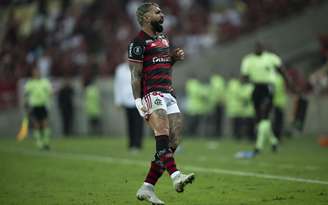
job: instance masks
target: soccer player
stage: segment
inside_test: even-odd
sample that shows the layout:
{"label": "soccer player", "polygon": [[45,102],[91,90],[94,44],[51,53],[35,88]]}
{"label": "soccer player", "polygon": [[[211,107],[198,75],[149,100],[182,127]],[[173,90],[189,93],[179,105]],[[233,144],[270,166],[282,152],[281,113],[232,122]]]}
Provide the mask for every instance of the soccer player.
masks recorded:
{"label": "soccer player", "polygon": [[50,150],[50,129],[48,126],[48,107],[52,93],[52,88],[50,83],[48,79],[40,77],[40,71],[36,68],[32,68],[32,78],[27,81],[24,88],[25,104],[26,108],[30,113],[31,118],[33,126],[33,135],[36,140],[37,145],[39,149],[44,150]]}
{"label": "soccer player", "polygon": [[172,65],[177,61],[184,59],[184,51],[178,48],[171,52],[168,38],[162,33],[163,29],[164,16],[158,4],[153,3],[143,3],[137,10],[136,14],[138,22],[141,27],[141,31],[129,45],[128,50],[128,55],[129,65],[131,72],[131,82],[136,105],[141,116],[145,118],[152,129],[154,133],[156,142],[156,152],[148,173],[144,182],[137,192],[136,196],[140,200],[146,200],[151,203],[157,205],[165,204],[155,195],[154,186],[165,170],[167,170],[173,182],[174,187],[177,192],[183,192],[186,184],[191,183],[194,179],[193,173],[187,175],[183,174],[177,169],[175,160],[173,156],[176,149],[180,141],[179,136],[182,125],[182,116],[179,109],[172,85]]}
{"label": "soccer player", "polygon": [[279,72],[283,73],[282,70],[282,62],[280,58],[276,55],[270,52],[264,50],[263,46],[259,41],[255,46],[255,51],[247,56],[242,60],[241,69],[242,78],[244,82],[250,82],[254,84],[254,89],[252,95],[253,104],[255,109],[256,115],[257,134],[256,143],[255,149],[253,153],[246,158],[253,157],[260,153],[264,146],[265,141],[269,139],[273,151],[276,151],[278,144],[278,140],[274,134],[272,128],[270,118],[270,114],[272,109],[273,103],[273,98],[275,75]]}

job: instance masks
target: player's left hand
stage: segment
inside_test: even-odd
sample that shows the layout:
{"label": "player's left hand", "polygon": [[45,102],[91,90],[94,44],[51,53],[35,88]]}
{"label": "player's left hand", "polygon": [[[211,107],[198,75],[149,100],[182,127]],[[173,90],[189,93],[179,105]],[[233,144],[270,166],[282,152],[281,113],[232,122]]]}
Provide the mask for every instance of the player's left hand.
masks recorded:
{"label": "player's left hand", "polygon": [[174,61],[184,60],[184,55],[185,57],[184,52],[184,50],[180,48],[176,48],[172,53],[171,57],[172,57]]}

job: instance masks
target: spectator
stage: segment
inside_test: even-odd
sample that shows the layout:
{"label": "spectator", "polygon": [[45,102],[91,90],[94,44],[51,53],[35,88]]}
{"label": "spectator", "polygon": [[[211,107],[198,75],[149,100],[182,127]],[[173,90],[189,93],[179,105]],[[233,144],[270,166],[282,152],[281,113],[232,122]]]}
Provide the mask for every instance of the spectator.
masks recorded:
{"label": "spectator", "polygon": [[232,135],[235,139],[239,140],[242,136],[242,125],[243,121],[242,117],[243,107],[243,103],[240,97],[241,82],[237,79],[232,79],[228,82],[227,87],[227,89],[225,101],[226,112],[228,117],[230,120],[230,122],[232,130]]}
{"label": "spectator", "polygon": [[128,63],[124,62],[117,67],[114,79],[114,100],[116,105],[121,107],[125,110],[126,116],[127,127],[129,140],[128,141],[128,145],[129,149],[133,152],[138,151],[142,148],[143,128],[144,124],[142,119],[139,114],[138,110],[136,107],[133,95],[131,84],[131,75]]}
{"label": "spectator", "polygon": [[221,137],[223,133],[222,126],[223,122],[224,108],[224,97],[225,83],[223,77],[217,74],[215,74],[210,77],[209,94],[209,106],[213,107],[212,109],[213,117],[211,120],[214,128],[214,132],[210,134],[213,134],[218,137]]}
{"label": "spectator", "polygon": [[62,85],[58,92],[58,104],[61,118],[63,134],[67,137],[71,135],[72,133],[74,118],[74,104],[73,100],[74,96],[74,91],[69,79],[65,79],[65,80]]}
{"label": "spectator", "polygon": [[89,127],[89,133],[93,135],[100,135],[101,133],[101,98],[99,89],[96,83],[94,78],[87,80],[85,88],[85,108],[88,119]]}
{"label": "spectator", "polygon": [[209,112],[210,112],[210,108],[208,105],[208,90],[205,85],[202,84],[199,80],[192,78],[187,80],[186,87],[187,103],[186,108],[186,112],[189,116],[187,134],[194,135],[205,135],[205,131],[202,129],[202,125],[206,126],[205,125],[206,117]]}

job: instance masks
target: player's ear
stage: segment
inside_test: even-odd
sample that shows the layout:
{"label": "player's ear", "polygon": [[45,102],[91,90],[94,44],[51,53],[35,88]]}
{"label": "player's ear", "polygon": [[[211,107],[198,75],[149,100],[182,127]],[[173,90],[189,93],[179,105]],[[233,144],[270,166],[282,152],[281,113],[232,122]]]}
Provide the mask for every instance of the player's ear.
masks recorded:
{"label": "player's ear", "polygon": [[150,21],[150,13],[148,12],[144,14],[143,19],[144,24],[145,23],[149,23]]}

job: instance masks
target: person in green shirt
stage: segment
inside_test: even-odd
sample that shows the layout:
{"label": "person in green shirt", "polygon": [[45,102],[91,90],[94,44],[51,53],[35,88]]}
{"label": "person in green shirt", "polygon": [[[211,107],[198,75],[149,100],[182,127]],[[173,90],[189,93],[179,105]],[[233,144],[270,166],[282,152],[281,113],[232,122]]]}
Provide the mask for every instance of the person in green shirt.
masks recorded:
{"label": "person in green shirt", "polygon": [[100,129],[101,123],[100,119],[101,113],[101,97],[99,89],[97,85],[94,80],[95,79],[91,79],[86,82],[85,93],[85,105],[86,113],[88,117],[88,121],[91,129],[90,134],[96,134],[96,135],[100,134]]}
{"label": "person in green shirt", "polygon": [[36,140],[37,145],[39,149],[46,150],[50,150],[50,129],[48,125],[48,108],[52,94],[52,89],[50,81],[47,79],[40,77],[40,71],[36,68],[32,68],[32,78],[27,80],[24,89],[24,94],[25,106],[29,113],[30,113],[31,119],[33,126],[33,135]]}
{"label": "person in green shirt", "polygon": [[232,80],[231,78],[227,84],[227,90],[225,100],[225,104],[227,116],[231,125],[232,131],[231,135],[232,134],[235,139],[241,139],[242,135],[242,120],[243,104],[241,99],[240,98],[240,94],[241,84],[239,80],[234,78]]}
{"label": "person in green shirt", "polygon": [[277,151],[278,140],[274,133],[272,129],[271,122],[269,118],[272,110],[273,104],[274,85],[275,81],[275,76],[278,71],[282,73],[282,62],[280,58],[273,53],[266,51],[261,42],[257,42],[255,46],[255,50],[253,53],[246,55],[243,59],[241,64],[241,68],[242,80],[245,82],[250,82],[254,85],[254,89],[252,95],[253,104],[255,109],[256,114],[257,136],[256,145],[253,153],[248,156],[253,157],[260,153],[260,151],[264,148],[264,144],[267,139],[270,141],[273,151]]}
{"label": "person in green shirt", "polygon": [[201,123],[205,121],[206,116],[210,111],[210,106],[208,106],[208,87],[202,83],[197,79],[193,78],[191,78],[187,80],[186,85],[186,93],[187,97],[186,112],[189,116],[188,124],[188,128],[189,134],[193,135],[202,134],[200,128],[201,130]]}
{"label": "person in green shirt", "polygon": [[254,87],[254,85],[250,83],[241,83],[241,86],[239,92],[240,100],[242,103],[242,109],[240,115],[242,119],[242,131],[243,137],[248,137],[246,138],[250,141],[255,141],[255,112],[254,107],[252,101],[252,94]]}
{"label": "person in green shirt", "polygon": [[213,120],[211,120],[214,124],[214,128],[213,133],[211,132],[210,134],[214,134],[216,136],[221,137],[223,132],[222,128],[224,109],[224,100],[225,82],[223,77],[218,74],[215,74],[210,77],[209,94],[209,103],[213,110],[212,109],[213,116]]}
{"label": "person in green shirt", "polygon": [[249,83],[242,83],[239,79],[233,78],[229,80],[227,85],[225,101],[226,105],[226,112],[228,117],[231,124],[232,132],[233,137],[237,140],[239,140],[244,137],[248,137],[252,141],[255,135],[253,129],[254,131],[254,111],[251,98],[253,89],[253,85]]}

